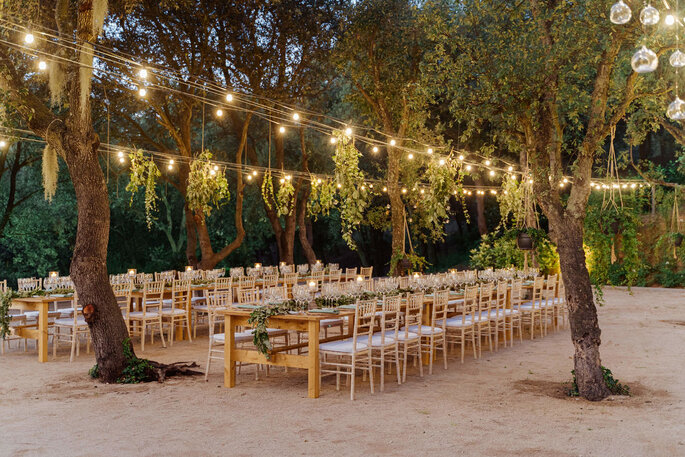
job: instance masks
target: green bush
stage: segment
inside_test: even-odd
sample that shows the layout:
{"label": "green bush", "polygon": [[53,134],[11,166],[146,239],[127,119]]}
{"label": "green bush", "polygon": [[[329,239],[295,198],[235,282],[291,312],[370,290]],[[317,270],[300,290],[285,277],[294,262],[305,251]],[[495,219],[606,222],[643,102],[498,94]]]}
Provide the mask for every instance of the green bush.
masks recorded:
{"label": "green bush", "polygon": [[[507,268],[511,267],[524,268],[524,252],[517,247],[517,236],[524,230],[516,229],[511,229],[487,234],[483,236],[477,248],[471,250],[470,262],[472,267],[477,269],[498,268]],[[559,268],[559,258],[555,246],[549,239],[543,230],[525,229],[526,233],[530,234],[534,241],[536,257],[541,273],[546,274],[558,272]],[[529,255],[529,266],[532,266],[532,261]]]}

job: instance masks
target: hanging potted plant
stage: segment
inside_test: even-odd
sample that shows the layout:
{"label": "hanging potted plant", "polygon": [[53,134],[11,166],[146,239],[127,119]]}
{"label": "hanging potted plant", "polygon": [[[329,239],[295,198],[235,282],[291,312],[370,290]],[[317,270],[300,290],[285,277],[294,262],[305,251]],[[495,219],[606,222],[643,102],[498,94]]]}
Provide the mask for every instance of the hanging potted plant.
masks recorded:
{"label": "hanging potted plant", "polygon": [[682,244],[683,240],[685,237],[682,233],[674,233],[673,236],[674,244],[676,248],[679,248]]}
{"label": "hanging potted plant", "polygon": [[520,232],[517,236],[517,245],[519,249],[527,251],[534,249],[534,243],[532,238],[529,233],[524,232]]}

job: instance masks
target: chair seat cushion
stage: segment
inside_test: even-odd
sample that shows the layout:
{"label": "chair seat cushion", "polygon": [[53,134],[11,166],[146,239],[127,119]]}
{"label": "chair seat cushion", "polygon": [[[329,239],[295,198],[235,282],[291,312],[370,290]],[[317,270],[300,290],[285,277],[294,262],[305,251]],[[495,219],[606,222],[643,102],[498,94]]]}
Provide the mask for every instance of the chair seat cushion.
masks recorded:
{"label": "chair seat cushion", "polygon": [[[372,335],[371,342],[371,346],[376,348],[377,347],[385,347],[394,345],[396,341],[394,337],[394,332],[389,331],[385,333],[385,338],[380,332]],[[369,342],[365,337],[363,342]]]}
{"label": "chair seat cushion", "polygon": [[[439,334],[443,332],[442,328],[435,327],[435,328],[425,325],[421,325],[421,334],[422,336],[434,334]],[[418,325],[409,326],[409,332],[415,333],[419,334],[419,329]],[[405,327],[404,327],[400,330],[405,331]]]}
{"label": "chair seat cushion", "polygon": [[448,305],[460,305],[464,303],[464,299],[451,299],[453,300],[448,300]]}
{"label": "chair seat cushion", "polygon": [[140,312],[130,312],[129,314],[129,318],[130,318],[143,319],[141,318],[150,319],[157,318],[159,317],[159,313],[155,312],[148,312],[144,313],[139,311]]}
{"label": "chair seat cushion", "polygon": [[464,321],[463,316],[457,316],[452,318],[448,318],[445,323],[446,327],[454,328],[469,327],[473,326],[474,322],[468,316]]}
{"label": "chair seat cushion", "polygon": [[[72,326],[74,325],[74,321],[73,317],[69,318],[64,318],[56,319],[54,322],[55,325],[66,326]],[[87,326],[85,319],[78,317],[76,323],[77,326]]]}
{"label": "chair seat cushion", "polygon": [[[396,339],[401,342],[407,341],[418,340],[419,337],[417,333],[408,332],[404,331],[398,331],[397,336],[396,334]],[[385,331],[386,339],[386,343],[389,338],[395,339],[395,335],[393,331]],[[380,332],[376,332],[373,337],[376,338],[376,336],[380,337]]]}
{"label": "chair seat cushion", "polygon": [[368,346],[365,342],[357,341],[355,350],[352,339],[345,339],[347,340],[342,340],[323,343],[319,346],[320,351],[328,352],[345,353],[349,353],[367,350]]}
{"label": "chair seat cushion", "polygon": [[182,309],[176,308],[164,308],[166,309],[162,309],[161,313],[163,316],[176,315],[185,315],[186,311]]}
{"label": "chair seat cushion", "polygon": [[202,301],[206,301],[206,297],[204,296],[194,296],[192,297],[191,298],[191,302],[195,303],[196,302]]}
{"label": "chair seat cushion", "polygon": [[205,311],[205,313],[208,309],[208,305],[197,305],[193,304],[191,307],[192,310],[201,311]]}
{"label": "chair seat cushion", "polygon": [[[241,343],[250,342],[253,340],[253,336],[244,332],[239,333],[235,333],[234,338],[236,343]],[[225,344],[225,333],[213,334],[213,342],[219,344]]]}

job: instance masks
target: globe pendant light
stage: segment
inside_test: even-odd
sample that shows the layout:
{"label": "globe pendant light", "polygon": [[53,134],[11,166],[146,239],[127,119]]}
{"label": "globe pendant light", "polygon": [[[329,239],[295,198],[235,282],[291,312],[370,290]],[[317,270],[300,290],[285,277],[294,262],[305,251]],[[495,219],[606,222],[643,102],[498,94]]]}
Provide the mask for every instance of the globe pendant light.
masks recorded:
{"label": "globe pendant light", "polygon": [[659,11],[655,8],[649,4],[640,12],[640,20],[642,24],[650,26],[655,25],[659,22]]}
{"label": "globe pendant light", "polygon": [[669,104],[667,111],[667,115],[670,119],[675,120],[681,120],[685,119],[685,102],[678,97],[674,101]]}
{"label": "globe pendant light", "polygon": [[685,53],[681,52],[680,50],[676,50],[676,51],[672,53],[669,59],[670,65],[677,68],[684,67],[685,65]]}
{"label": "globe pendant light", "polygon": [[658,63],[658,59],[655,53],[644,46],[636,52],[633,56],[631,60],[631,65],[634,71],[638,73],[648,73],[653,71],[657,69]]}
{"label": "globe pendant light", "polygon": [[621,0],[620,0],[612,6],[610,12],[610,19],[612,23],[620,25],[625,24],[631,20],[632,12],[629,6]]}

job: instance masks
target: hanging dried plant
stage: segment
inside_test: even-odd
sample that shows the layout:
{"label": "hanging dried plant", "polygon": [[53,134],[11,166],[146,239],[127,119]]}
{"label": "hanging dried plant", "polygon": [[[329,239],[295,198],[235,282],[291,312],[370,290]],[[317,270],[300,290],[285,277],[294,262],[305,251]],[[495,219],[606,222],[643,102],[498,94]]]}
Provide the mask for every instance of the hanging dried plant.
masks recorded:
{"label": "hanging dried plant", "polygon": [[59,106],[61,105],[66,85],[66,79],[64,71],[60,63],[53,61],[48,67],[49,88],[50,94],[50,98],[52,106]]}
{"label": "hanging dried plant", "polygon": [[87,110],[87,102],[90,95],[92,74],[93,72],[93,45],[89,43],[84,43],[80,49],[80,70],[79,68],[80,97],[81,112],[85,114]]}
{"label": "hanging dried plant", "polygon": [[94,0],[93,3],[92,19],[93,21],[93,34],[96,38],[100,34],[103,29],[104,22],[108,9],[108,0]]}
{"label": "hanging dried plant", "polygon": [[42,172],[44,192],[44,198],[51,203],[56,191],[59,167],[58,163],[57,154],[54,148],[47,145],[46,146],[43,151],[42,164]]}

